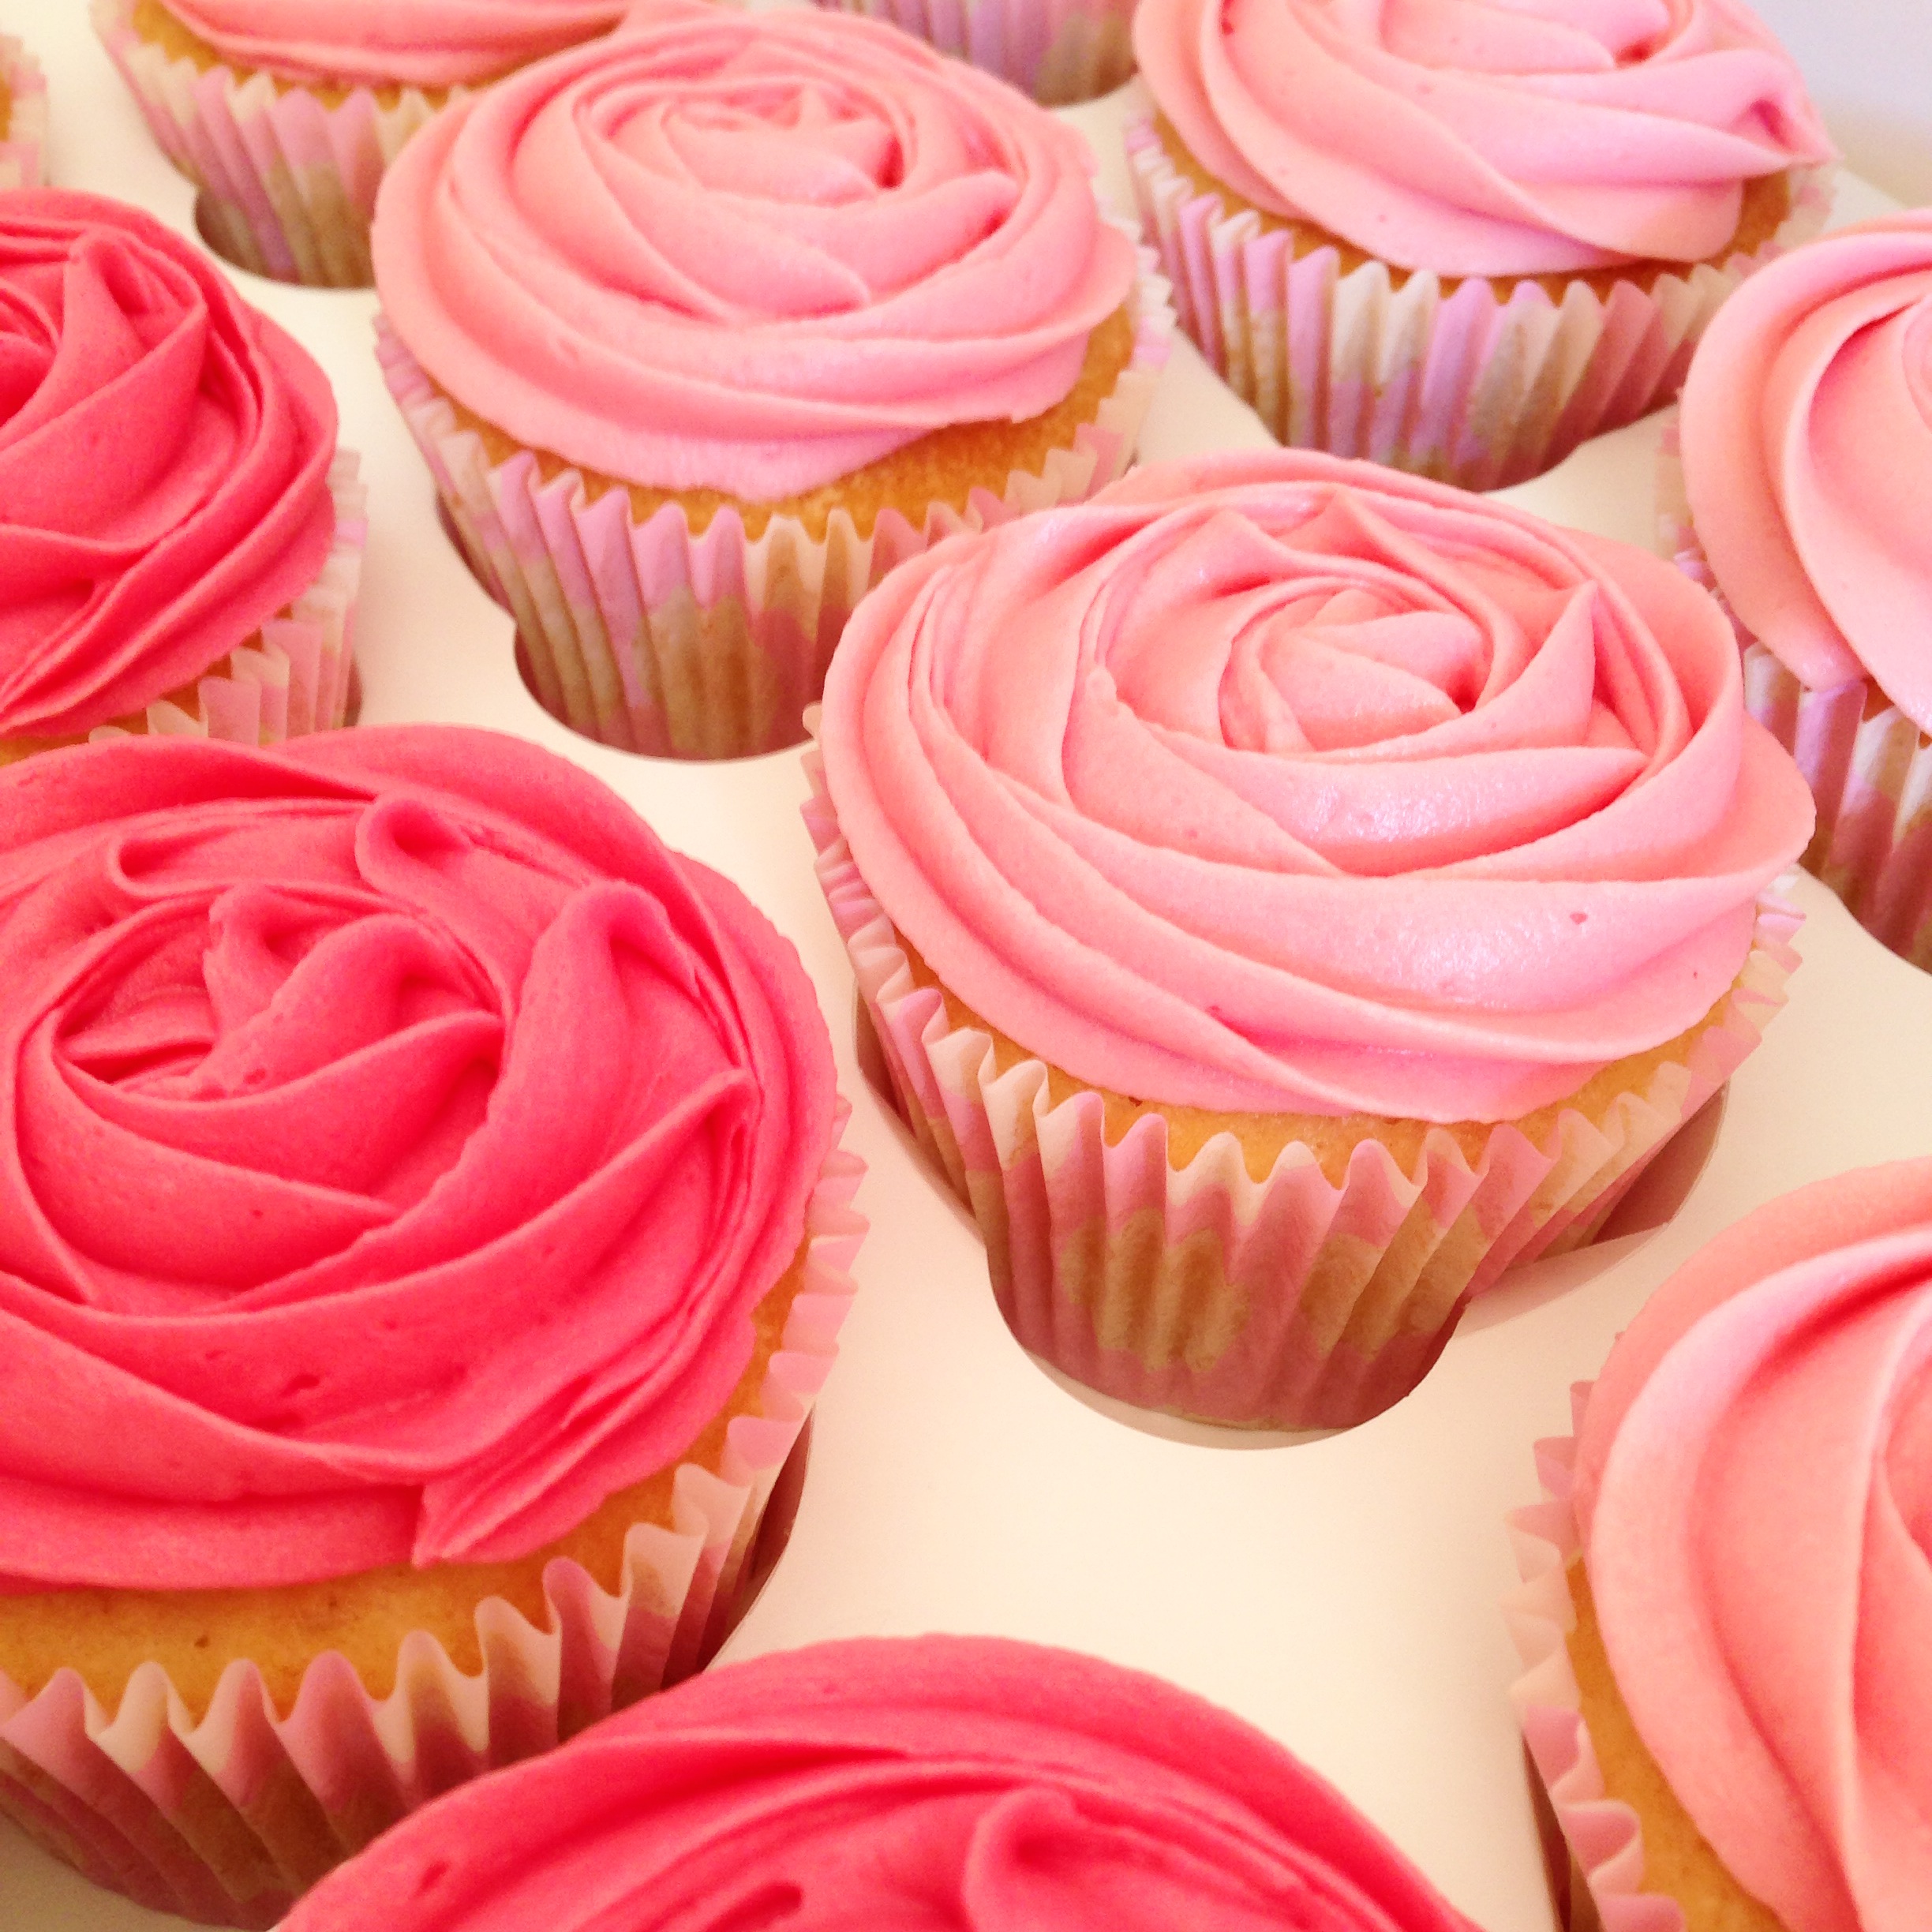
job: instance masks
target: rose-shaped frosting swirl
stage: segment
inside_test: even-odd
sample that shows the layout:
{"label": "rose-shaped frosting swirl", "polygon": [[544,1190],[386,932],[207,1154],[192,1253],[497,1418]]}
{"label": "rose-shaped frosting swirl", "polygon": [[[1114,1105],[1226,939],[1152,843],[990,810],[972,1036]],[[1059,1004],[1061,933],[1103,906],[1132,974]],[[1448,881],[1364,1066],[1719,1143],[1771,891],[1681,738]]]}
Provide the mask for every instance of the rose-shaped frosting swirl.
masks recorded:
{"label": "rose-shaped frosting swirl", "polygon": [[242,301],[198,248],[135,208],[90,194],[35,189],[0,199],[0,737],[82,733],[192,681],[315,582],[335,532],[328,472],[335,450],[336,410],[328,380],[305,350]]}
{"label": "rose-shaped frosting swirl", "polygon": [[437,118],[384,176],[373,237],[376,278],[385,309],[410,350],[445,390],[522,442],[631,482],[670,489],[713,488],[761,502],[818,487],[949,422],[1026,419],[1058,403],[1075,386],[1091,331],[1125,301],[1136,271],[1133,245],[1099,217],[1085,142],[1002,83],[871,21],[812,12],[754,15],[696,0],[652,0],[608,39],[539,64]]}
{"label": "rose-shaped frosting swirl", "polygon": [[422,726],[328,733],[272,754],[199,740],[138,737],[45,754],[0,776],[0,1573],[23,1583],[190,1587],[288,1582],[396,1563],[514,1556],[541,1546],[681,1452],[728,1396],[752,1351],[750,1311],[792,1259],[831,1128],[833,1096],[828,1039],[796,956],[731,885],[661,844],[612,793],[554,756],[492,733]]}
{"label": "rose-shaped frosting swirl", "polygon": [[1375,1113],[1447,1121],[1507,1118],[1563,1097],[1603,1064],[1666,1041],[1705,1014],[1747,957],[1758,889],[1804,847],[1814,813],[1792,762],[1742,710],[1738,652],[1716,603],[1661,560],[1445,486],[1311,453],[1284,451],[1144,466],[1092,501],[947,545],[894,571],[856,613],[828,676],[822,728],[826,780],[858,868],[893,921],[958,997],[1027,1048],[1087,1082],[1139,1098],[1221,1109]]}
{"label": "rose-shaped frosting swirl", "polygon": [[1806,245],[1753,278],[1721,307],[1686,380],[1681,422],[1682,459],[1698,541],[1739,620],[1807,686],[1822,690],[1868,673],[1892,702],[1932,732],[1932,562],[1926,554],[1926,532],[1932,527],[1932,212],[1916,210],[1868,222]]}
{"label": "rose-shaped frosting swirl", "polygon": [[1530,275],[1588,269],[1642,259],[1690,263],[1718,256],[1738,228],[1745,182],[1830,159],[1833,151],[1792,62],[1740,0],[1140,0],[1133,31],[1137,62],[1162,110],[1204,167],[1257,207],[1309,219],[1384,261],[1448,275]]}
{"label": "rose-shaped frosting swirl", "polygon": [[1384,1838],[1322,1780],[1252,1728],[1163,1681],[1065,1652],[1001,1640],[932,1637],[824,1644],[713,1671],[608,1720],[560,1751],[459,1791],[406,1821],[308,1896],[287,1922],[287,1932],[509,1932],[537,1921],[564,1932],[622,1924],[633,1932],[718,1932],[751,1927],[960,1928],[960,1932],[1473,1932]]}
{"label": "rose-shaped frosting swirl", "polygon": [[1587,1404],[1578,1444],[1577,1503],[1589,1581],[1616,1686],[1670,1786],[1728,1870],[1792,1932],[1919,1932],[1932,1893],[1932,1162],[1848,1174],[1772,1203],[1711,1245],[1653,1298],[1618,1345]]}
{"label": "rose-shaped frosting swirl", "polygon": [[609,30],[627,10],[627,0],[410,0],[400,6],[394,0],[164,0],[168,9],[209,45],[241,62],[292,78],[382,84],[402,82],[432,88],[478,81]]}

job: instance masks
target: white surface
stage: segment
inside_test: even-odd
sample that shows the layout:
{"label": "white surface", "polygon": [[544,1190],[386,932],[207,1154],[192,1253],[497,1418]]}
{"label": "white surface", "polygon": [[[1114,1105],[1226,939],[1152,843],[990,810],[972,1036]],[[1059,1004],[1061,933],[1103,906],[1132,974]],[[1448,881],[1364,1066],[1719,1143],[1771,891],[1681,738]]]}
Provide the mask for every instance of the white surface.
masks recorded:
{"label": "white surface", "polygon": [[[847,1140],[871,1166],[858,1201],[874,1224],[856,1267],[863,1288],[819,1411],[811,1474],[789,1554],[727,1654],[739,1656],[837,1635],[938,1629],[1002,1632],[1069,1645],[1155,1671],[1245,1713],[1333,1778],[1488,1932],[1551,1932],[1519,1749],[1504,1693],[1515,1663],[1495,1601],[1514,1578],[1502,1516],[1533,1495],[1532,1440],[1567,1428],[1567,1384],[1597,1371],[1614,1335],[1674,1264],[1746,1210],[1803,1181],[1868,1162],[1932,1151],[1932,980],[1885,953],[1809,879],[1794,894],[1810,913],[1792,1004],[1735,1079],[1714,1156],[1676,1222],[1655,1234],[1526,1271],[1479,1309],[1417,1394],[1367,1427],[1315,1443],[1241,1450],[1170,1440],[1111,1421],[1060,1388],[1013,1346],[993,1307],[977,1237],[852,1064],[851,978],[811,873],[796,754],[708,768],[648,762],[579,741],[528,698],[511,668],[510,620],[474,585],[437,526],[429,481],[382,388],[369,348],[373,296],[290,289],[240,277],[250,294],[318,354],[336,385],[345,442],[364,453],[373,526],[361,625],[365,721],[452,719],[507,728],[566,753],[617,788],[672,841],[733,875],[799,946],[820,990],[856,1114]],[[136,200],[191,233],[190,193],[157,154],[85,28],[81,0],[13,5],[0,24],[31,34],[53,87],[53,178]],[[1596,444],[1515,497],[1559,519],[1642,541],[1649,535],[1653,427],[1642,425]],[[86,1885],[0,1823],[0,1932],[145,1932],[174,1923]],[[1144,447],[1153,456],[1267,439],[1183,343],[1155,404]],[[1870,212],[1879,199],[1852,185],[1844,212]],[[1105,131],[1106,107],[1074,117]]]}

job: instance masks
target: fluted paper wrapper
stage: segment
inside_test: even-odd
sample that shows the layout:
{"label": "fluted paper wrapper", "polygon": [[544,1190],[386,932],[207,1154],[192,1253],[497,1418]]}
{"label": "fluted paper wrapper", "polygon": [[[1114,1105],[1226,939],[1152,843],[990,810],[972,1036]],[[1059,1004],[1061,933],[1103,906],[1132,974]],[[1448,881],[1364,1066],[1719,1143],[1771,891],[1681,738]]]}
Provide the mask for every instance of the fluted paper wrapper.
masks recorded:
{"label": "fluted paper wrapper", "polygon": [[92,0],[94,24],[159,144],[175,167],[203,192],[199,214],[209,241],[230,261],[264,276],[317,286],[365,287],[373,284],[368,235],[380,176],[407,139],[440,107],[467,90],[399,87],[388,102],[367,85],[356,87],[334,104],[297,82],[279,83],[264,71],[237,72],[223,64],[204,69],[144,39],[132,27],[134,0]]}
{"label": "fluted paper wrapper", "polygon": [[692,1674],[709,1658],[734,1622],[756,1530],[833,1361],[854,1286],[848,1271],[866,1226],[850,1205],[863,1164],[834,1143],[807,1211],[806,1273],[752,1413],[734,1417],[717,1470],[687,1462],[675,1473],[672,1526],[635,1525],[627,1534],[621,1587],[612,1595],[572,1559],[552,1559],[543,1574],[549,1628],[536,1627],[502,1599],[485,1599],[475,1614],[484,1661],[477,1676],[464,1674],[428,1632],[413,1631],[401,1642],[392,1694],[376,1699],[341,1656],[322,1655],[306,1671],[292,1711],[278,1712],[251,1664],[231,1664],[198,1723],[157,1663],[137,1669],[117,1713],[103,1708],[75,1672],[62,1672],[31,1699],[0,1672],[0,1807],[57,1856],[142,1904],[209,1924],[261,1927],[275,1924],[301,1892],[397,1819],[453,1784],[547,1749],[615,1709]]}
{"label": "fluted paper wrapper", "polygon": [[1541,1147],[1507,1122],[1495,1126],[1473,1166],[1448,1134],[1430,1135],[1413,1173],[1372,1139],[1356,1148],[1341,1184],[1329,1181],[1311,1149],[1290,1144],[1264,1181],[1253,1180],[1233,1135],[1219,1134],[1179,1170],[1168,1162],[1164,1121],[1151,1114],[1110,1142],[1099,1094],[1089,1089],[1054,1105],[1044,1063],[1028,1058],[1000,1073],[986,1032],[951,1024],[938,990],[917,984],[893,925],[860,876],[837,822],[814,747],[807,822],[818,853],[817,869],[902,1112],[917,1141],[979,1222],[1002,1314],[1021,1344],[1085,1385],[1128,1402],[1216,1423],[1287,1429],[1352,1426],[1413,1390],[1441,1351],[1467,1302],[1514,1264],[1585,1244],[1663,1144],[1712,1096],[1754,1046],[1797,959],[1787,943],[1800,916],[1776,902],[1761,901],[1754,949],[1721,1013],[1682,1063],[1664,1064],[1642,1090],[1622,1093],[1598,1119],[1566,1110]]}
{"label": "fluted paper wrapper", "polygon": [[[1577,1620],[1567,1573],[1582,1552],[1573,1504],[1575,1438],[1541,1441],[1535,1450],[1544,1500],[1511,1514],[1508,1520],[1522,1582],[1503,1604],[1523,1670],[1510,1690],[1535,1773],[1541,1780],[1569,1857],[1567,1885],[1556,1871],[1557,1891],[1567,1893],[1567,1932],[1687,1932],[1683,1911],[1674,1899],[1644,1889],[1645,1865],[1641,1822],[1631,1806],[1607,1796],[1601,1763],[1581,1709],[1581,1695],[1566,1642]],[[1580,1431],[1591,1384],[1577,1384],[1572,1390],[1573,1427]]]}
{"label": "fluted paper wrapper", "polygon": [[1207,360],[1282,444],[1380,462],[1477,490],[1502,487],[1541,474],[1589,437],[1632,421],[1676,395],[1696,343],[1721,301],[1756,267],[1820,229],[1830,208],[1829,176],[1820,170],[1797,174],[1792,209],[1771,241],[1755,252],[1659,276],[1648,291],[1632,282],[1616,283],[1608,299],[1574,279],[1559,303],[1536,280],[1519,280],[1504,298],[1486,278],[1465,278],[1446,292],[1442,277],[1421,271],[1398,281],[1386,264],[1372,260],[1343,272],[1338,249],[1323,247],[1295,259],[1288,230],[1266,230],[1252,210],[1229,215],[1219,195],[1200,192],[1166,154],[1151,121],[1131,124],[1125,137],[1139,212],[1172,283],[1181,325]]}
{"label": "fluted paper wrapper", "polygon": [[887,21],[943,52],[1005,79],[1044,105],[1063,105],[1092,99],[1123,84],[1135,69],[1131,33],[1134,0],[818,0],[820,5]]}
{"label": "fluted paper wrapper", "polygon": [[0,34],[0,77],[3,77],[11,103],[6,122],[0,128],[0,190],[38,186],[43,181],[42,153],[47,133],[47,100],[44,77],[34,58],[17,37]]}
{"label": "fluted paper wrapper", "polygon": [[1690,519],[1673,420],[1666,428],[1659,475],[1660,519],[1664,544],[1681,570],[1713,593],[1733,626],[1743,656],[1746,707],[1793,756],[1810,787],[1817,807],[1817,829],[1801,863],[1840,898],[1863,927],[1892,950],[1922,968],[1932,971],[1932,740],[1867,677],[1819,691],[1807,687],[1738,619],[1711,568]]}
{"label": "fluted paper wrapper", "polygon": [[[335,534],[322,571],[301,597],[193,682],[148,705],[142,711],[99,726],[86,735],[92,739],[139,733],[200,736],[263,747],[349,723],[355,692],[354,653],[354,623],[367,531],[366,496],[356,454],[338,449],[328,477],[335,509]],[[0,764],[75,740],[0,738]]]}
{"label": "fluted paper wrapper", "polygon": [[526,450],[495,466],[391,330],[379,320],[378,352],[389,387],[431,469],[448,516],[478,579],[513,612],[536,695],[545,709],[582,734],[615,747],[664,757],[719,758],[770,751],[803,740],[804,707],[817,700],[837,638],[859,598],[893,567],[962,529],[988,527],[1030,511],[1089,496],[1125,471],[1169,348],[1174,320],[1166,286],[1146,250],[1132,302],[1136,346],[1112,393],[1069,447],[1051,451],[1039,474],[1013,472],[1001,496],[975,490],[963,514],[945,503],[931,506],[920,529],[889,508],[865,537],[843,511],[834,511],[821,539],[793,518],[774,516],[755,539],[734,511],[721,511],[695,534],[680,504],[668,504],[641,526],[634,519],[627,491],[612,489],[591,501],[579,471],[567,468],[546,481],[535,455]]}

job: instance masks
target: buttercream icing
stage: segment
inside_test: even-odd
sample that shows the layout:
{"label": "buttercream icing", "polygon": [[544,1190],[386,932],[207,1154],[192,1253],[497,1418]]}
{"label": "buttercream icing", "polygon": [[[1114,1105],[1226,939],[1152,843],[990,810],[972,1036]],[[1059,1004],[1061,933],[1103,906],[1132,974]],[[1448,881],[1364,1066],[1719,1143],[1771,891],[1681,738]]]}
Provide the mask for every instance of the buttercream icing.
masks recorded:
{"label": "buttercream icing", "polygon": [[314,582],[327,557],[335,524],[328,473],[336,447],[336,409],[327,379],[305,350],[239,297],[199,249],[140,211],[100,197],[47,189],[12,193],[0,201],[0,736],[56,736],[89,730],[193,681]]}
{"label": "buttercream icing", "polygon": [[1738,227],[1745,182],[1830,159],[1833,151],[1794,64],[1741,0],[1140,0],[1133,26],[1136,60],[1157,103],[1196,159],[1231,189],[1264,210],[1305,219],[1391,264],[1456,275],[1521,275],[1592,269],[1638,260],[1690,263],[1719,256]]}
{"label": "buttercream icing", "polygon": [[857,868],[891,919],[947,987],[986,1020],[1078,1080],[1137,1098],[1232,1110],[1361,1112],[1443,1121],[1508,1118],[1564,1097],[1608,1061],[1659,1045],[1698,1021],[1729,986],[1750,950],[1757,892],[1804,848],[1814,810],[1792,760],[1743,710],[1735,642],[1716,603],[1661,560],[1444,485],[1309,452],[1276,451],[1143,466],[1091,501],[949,544],[894,571],[856,612],[828,675],[822,728],[826,782]]}
{"label": "buttercream icing", "polygon": [[627,481],[670,489],[713,488],[760,502],[818,487],[949,422],[1025,419],[1058,402],[1076,384],[1091,328],[1125,303],[1136,273],[1133,246],[1099,215],[1084,140],[1002,83],[872,21],[809,12],[753,15],[700,0],[650,0],[609,38],[538,64],[447,111],[410,144],[383,180],[372,242],[379,292],[399,337],[442,388],[522,443]]}
{"label": "buttercream icing", "polygon": [[1754,277],[1718,313],[1686,379],[1680,424],[1681,455],[1698,541],[1738,620],[1806,686],[1821,691],[1866,675],[1924,731],[1932,732],[1932,568],[1924,537],[1932,522],[1932,212],[1914,210],[1860,224],[1807,245]]}
{"label": "buttercream icing", "polygon": [[511,1558],[540,1547],[683,1451],[728,1398],[752,1352],[751,1309],[792,1260],[832,1129],[833,1088],[827,1036],[796,955],[731,884],[664,847],[614,795],[556,756],[494,733],[421,725],[327,734],[273,753],[181,738],[126,738],[45,754],[0,774],[0,1574],[22,1584],[182,1588],[280,1584],[399,1563]]}
{"label": "buttercream icing", "polygon": [[1792,1932],[1916,1932],[1932,1895],[1932,1162],[1863,1170],[1806,1189],[1758,1211],[1708,1247],[1652,1298],[1617,1346],[1587,1403],[1578,1445],[1576,1504],[1590,1586],[1617,1688],[1670,1787],[1725,1866]]}
{"label": "buttercream icing", "polygon": [[443,88],[481,80],[609,30],[627,9],[626,0],[164,0],[167,9],[207,43],[241,62],[290,78]]}
{"label": "buttercream icing", "polygon": [[603,1723],[560,1750],[453,1794],[396,1828],[298,1904],[286,1932],[509,1932],[537,1919],[561,1932],[620,1923],[636,1932],[725,1932],[725,1928],[949,1926],[966,1932],[1473,1932],[1394,1847],[1322,1780],[1252,1728],[1162,1681],[1066,1652],[997,1639],[930,1637],[825,1644],[713,1671]]}

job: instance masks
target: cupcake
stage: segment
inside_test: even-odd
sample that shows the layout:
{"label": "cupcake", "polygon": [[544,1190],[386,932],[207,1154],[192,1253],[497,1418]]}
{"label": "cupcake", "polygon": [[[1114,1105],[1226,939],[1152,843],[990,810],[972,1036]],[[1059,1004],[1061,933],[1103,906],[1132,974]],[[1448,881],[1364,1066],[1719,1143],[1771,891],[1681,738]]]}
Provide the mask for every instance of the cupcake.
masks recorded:
{"label": "cupcake", "polygon": [[1331,6],[1319,0],[1146,0],[1136,15],[1135,51],[1158,112],[1129,129],[1129,159],[1144,221],[1174,282],[1182,322],[1207,358],[1280,439],[1488,489],[1537,474],[1591,436],[1632,420],[1677,392],[1694,343],[1720,301],[1757,264],[1822,223],[1832,149],[1792,63],[1739,0],[1681,0],[1672,6]]}
{"label": "cupcake", "polygon": [[438,119],[385,180],[373,238],[388,376],[475,569],[515,615],[529,680],[547,710],[602,742],[661,756],[736,756],[796,743],[847,614],[873,581],[942,534],[1089,492],[1124,468],[1168,339],[1164,286],[1140,277],[1135,244],[1099,215],[1082,139],[995,80],[871,21],[807,11],[758,15],[695,0],[653,0],[608,39],[540,64]]}
{"label": "cupcake", "polygon": [[1290,1428],[1357,1423],[1412,1388],[1440,1352],[1466,1303],[1512,1264],[1586,1241],[1649,1157],[1747,1054],[1791,965],[1789,914],[1758,897],[1809,837],[1812,808],[1792,760],[1743,710],[1737,653],[1716,604],[1661,560],[1438,485],[1316,455],[1275,451],[1143,466],[1095,500],[953,542],[898,569],[856,612],[826,685],[814,835],[822,882],[900,1102],[917,1136],[978,1217],[1002,1312],[1025,1347],[1110,1397],[1216,1422]]}
{"label": "cupcake", "polygon": [[1252,1727],[1160,1679],[1061,1650],[1002,1639],[932,1636],[829,1642],[725,1668],[606,1723],[550,1758],[481,1782],[425,1810],[320,1886],[289,1920],[286,1932],[504,1932],[539,1923],[567,1932],[620,1924],[636,1932],[719,1932],[752,1926],[1103,1929],[1109,1932],[1475,1932],[1387,1840],[1321,1779]]}
{"label": "cupcake", "polygon": [[967,0],[964,6],[947,0],[818,0],[818,3],[886,21],[934,47],[1007,80],[1046,106],[1085,101],[1122,84],[1134,70],[1131,31],[1134,0]]}
{"label": "cupcake", "polygon": [[1804,861],[1884,943],[1923,967],[1932,967],[1932,573],[1924,558],[1923,504],[1932,495],[1932,212],[1918,210],[1848,228],[1793,253],[1724,309],[1691,365],[1677,431],[1682,470],[1666,456],[1665,534],[1683,567],[1715,590],[1732,617],[1744,653],[1747,705],[1795,756],[1814,791],[1819,822]]}
{"label": "cupcake", "polygon": [[261,744],[343,724],[351,707],[353,624],[365,526],[355,456],[338,448],[336,406],[328,380],[306,350],[240,298],[200,249],[134,208],[91,195],[44,189],[0,195],[0,345],[7,378],[0,397],[0,489],[7,535],[0,549],[0,765],[104,731],[202,736]]}
{"label": "cupcake", "polygon": [[440,0],[433,6],[382,0],[90,0],[95,27],[165,154],[202,193],[198,215],[211,242],[234,264],[267,276],[320,286],[365,287],[372,281],[367,236],[380,178],[405,141],[445,103],[534,59],[608,31],[626,10],[626,0]]}
{"label": "cupcake", "polygon": [[1705,1249],[1654,1296],[1612,1353],[1601,1380],[1577,1394],[1578,1440],[1541,1446],[1547,1500],[1516,1519],[1526,1581],[1512,1617],[1529,1672],[1514,1691],[1533,1757],[1574,1861],[1569,1926],[1674,1932],[1916,1932],[1932,1896],[1932,1162],[1864,1170],[1806,1188],[1751,1215]]}
{"label": "cupcake", "polygon": [[0,190],[39,185],[42,178],[41,151],[47,137],[47,99],[44,79],[36,62],[17,37],[0,34]]}
{"label": "cupcake", "polygon": [[702,1664],[740,1610],[767,1503],[833,1355],[858,1234],[827,1037],[797,957],[732,886],[665,848],[618,799],[565,762],[509,737],[428,725],[326,734],[271,751],[193,739],[133,737],[52,753],[0,772],[0,1075],[9,1094],[0,1198],[0,1805],[52,1852],[143,1904],[208,1923],[268,1926],[322,1873],[425,1798],[478,1771],[528,1755]]}

